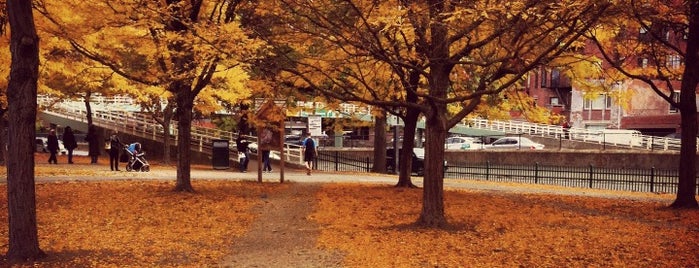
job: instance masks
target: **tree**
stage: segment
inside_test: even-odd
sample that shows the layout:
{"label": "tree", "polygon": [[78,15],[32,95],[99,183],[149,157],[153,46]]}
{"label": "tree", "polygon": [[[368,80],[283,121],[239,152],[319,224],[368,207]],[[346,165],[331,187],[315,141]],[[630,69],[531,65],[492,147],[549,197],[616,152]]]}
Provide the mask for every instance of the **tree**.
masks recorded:
{"label": "tree", "polygon": [[[476,109],[487,96],[494,96],[520,83],[522,76],[567,51],[580,36],[579,32],[592,26],[608,5],[605,1],[448,1],[439,0],[386,2],[382,1],[359,1],[341,0],[325,2],[282,0],[275,10],[287,25],[278,37],[284,40],[302,40],[289,56],[296,64],[294,69],[285,70],[296,83],[310,86],[326,95],[383,107],[390,111],[390,107],[401,107],[415,110],[426,117],[425,173],[422,211],[417,223],[428,226],[442,226],[446,224],[443,201],[443,165],[444,143],[448,130]],[[386,90],[380,91],[372,83],[397,80],[402,92]],[[450,113],[446,106],[451,103],[459,105],[460,109]],[[454,83],[456,75],[460,76],[459,83]],[[413,96],[417,97],[415,101],[408,99]]]}
{"label": "tree", "polygon": [[[646,84],[659,96],[679,110],[681,118],[681,142],[678,189],[675,201],[670,206],[676,208],[699,208],[696,198],[697,176],[696,158],[698,128],[697,123],[697,102],[696,97],[699,80],[699,1],[620,1],[614,8],[610,9],[602,24],[587,35],[607,64],[612,77],[621,76],[640,81]],[[680,93],[678,98],[674,95],[678,88]]]}
{"label": "tree", "polygon": [[[240,28],[235,12],[240,1],[195,1],[167,0],[164,4],[160,2],[126,1],[116,3],[112,1],[93,0],[89,1],[65,1],[57,4],[46,1],[38,1],[37,8],[54,23],[54,28],[47,30],[69,42],[75,50],[109,68],[115,73],[135,83],[163,88],[171,93],[176,107],[175,117],[178,121],[178,139],[177,150],[178,158],[176,191],[193,191],[190,175],[190,132],[195,100],[204,89],[215,84],[226,85],[226,90],[237,93],[247,91],[235,89],[243,86],[238,77],[242,72],[235,71],[243,66],[242,59],[256,51],[259,44],[250,40]],[[244,98],[246,94],[237,94],[236,98]],[[212,83],[218,79],[229,81]]]}
{"label": "tree", "polygon": [[[54,37],[42,39],[45,41],[42,46],[44,53],[40,56],[44,63],[41,71],[38,91],[44,95],[51,97],[54,101],[49,106],[64,100],[81,100],[85,105],[88,129],[93,126],[92,109],[91,103],[93,95],[97,94],[108,95],[114,94],[114,72],[103,66],[87,58],[73,49],[70,45]],[[41,25],[42,20],[37,20],[38,25]]]}
{"label": "tree", "polygon": [[36,198],[34,180],[34,143],[35,131],[34,124],[36,117],[36,99],[39,61],[39,42],[34,23],[31,1],[25,0],[7,0],[7,7],[11,36],[10,49],[12,57],[8,87],[8,111],[9,121],[14,122],[9,127],[9,136],[8,153],[14,156],[8,160],[8,175],[9,243],[8,251],[6,257],[10,262],[23,261],[40,258],[46,255],[39,247],[36,212]]}

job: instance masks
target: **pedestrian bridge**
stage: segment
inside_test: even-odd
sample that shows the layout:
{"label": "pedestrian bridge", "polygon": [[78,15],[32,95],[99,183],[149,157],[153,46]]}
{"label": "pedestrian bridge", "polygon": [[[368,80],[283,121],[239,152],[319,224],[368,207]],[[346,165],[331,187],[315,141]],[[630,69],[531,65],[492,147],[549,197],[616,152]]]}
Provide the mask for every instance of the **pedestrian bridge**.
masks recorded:
{"label": "pedestrian bridge", "polygon": [[[165,138],[171,139],[171,143],[174,147],[178,142],[177,120],[170,123],[170,129],[167,135],[161,124],[145,113],[116,110],[94,109],[92,113],[93,124],[98,127],[109,130],[113,130],[118,132],[153,141],[163,144]],[[75,130],[87,132],[87,113],[85,108],[79,105],[57,104],[49,110],[40,110],[38,116],[48,122],[64,126],[69,125]],[[192,151],[211,156],[212,152],[212,145],[214,140],[227,140],[231,142],[230,150],[232,158],[237,162],[237,151],[235,147],[236,133],[212,128],[192,126],[190,146]],[[301,146],[292,144],[284,144],[284,158],[287,163],[302,165]],[[257,137],[250,136],[246,137],[253,142],[257,142]],[[281,154],[278,152],[271,155],[278,158]]]}

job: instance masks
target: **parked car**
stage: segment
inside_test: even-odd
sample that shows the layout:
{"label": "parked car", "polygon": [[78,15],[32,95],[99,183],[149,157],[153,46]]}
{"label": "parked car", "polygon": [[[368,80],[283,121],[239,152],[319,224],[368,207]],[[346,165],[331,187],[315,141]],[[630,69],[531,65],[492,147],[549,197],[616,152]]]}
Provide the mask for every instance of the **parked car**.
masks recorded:
{"label": "parked car", "polygon": [[528,138],[524,137],[504,137],[497,140],[490,144],[484,145],[484,149],[525,149],[540,150],[544,148],[544,145],[533,141]]}
{"label": "parked car", "polygon": [[304,138],[300,136],[296,135],[285,135],[284,138],[284,143],[296,145],[302,145],[303,143]]}
{"label": "parked car", "polygon": [[[424,176],[424,158],[425,154],[424,152],[424,148],[413,148],[411,173],[415,173],[419,176]],[[386,151],[386,169],[388,173],[395,173],[395,162],[394,157],[395,153],[395,149],[389,147]],[[444,161],[444,172],[448,169],[447,161]],[[401,153],[401,151],[398,152]]]}
{"label": "parked car", "polygon": [[468,137],[450,137],[446,139],[445,145],[445,149],[452,150],[459,150],[478,149],[482,149],[483,145],[482,141],[476,138]]}
{"label": "parked car", "polygon": [[[48,153],[48,143],[47,145],[48,139],[45,137],[37,137],[36,139],[35,137],[36,151],[39,152]],[[67,154],[67,150],[66,150],[62,140],[58,140],[59,148],[58,153],[61,154]]]}
{"label": "parked car", "polygon": [[[248,145],[248,148],[251,154],[257,154],[258,152],[258,144],[255,142],[253,142]],[[281,158],[278,152],[276,151],[270,151],[270,159],[278,160],[282,159]]]}

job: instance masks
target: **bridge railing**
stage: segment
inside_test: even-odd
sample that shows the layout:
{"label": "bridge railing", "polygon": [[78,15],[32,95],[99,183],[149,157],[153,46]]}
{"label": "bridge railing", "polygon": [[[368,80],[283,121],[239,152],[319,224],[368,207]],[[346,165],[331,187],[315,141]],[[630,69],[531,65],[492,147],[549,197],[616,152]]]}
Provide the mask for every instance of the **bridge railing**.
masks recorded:
{"label": "bridge railing", "polygon": [[[173,140],[173,144],[176,145],[178,141],[178,134],[177,121],[173,120],[170,124],[170,131],[169,135],[165,134],[164,127],[149,115],[145,113],[113,110],[94,110],[92,116],[93,124],[105,128],[157,141],[161,141],[167,136]],[[210,153],[213,140],[220,139],[226,139],[232,142],[231,149],[235,149],[235,141],[238,135],[230,131],[221,130],[217,129],[198,126],[192,126],[190,132],[192,137],[190,143],[193,150],[205,153]],[[80,105],[59,105],[43,112],[86,123],[87,113],[85,108]],[[283,150],[285,150],[285,161],[290,163],[299,164],[303,163],[300,146],[292,144],[285,144]],[[247,139],[252,142],[257,142],[257,138],[253,136],[248,136]]]}
{"label": "bridge railing", "polygon": [[561,126],[534,123],[519,121],[503,121],[479,119],[472,119],[470,122],[470,127],[504,132],[510,134],[523,134],[547,138],[572,140],[582,142],[626,147],[634,149],[670,151],[679,151],[681,147],[681,140],[676,138],[649,136],[638,133],[616,133],[612,131],[589,130],[582,128],[572,128],[566,129]]}

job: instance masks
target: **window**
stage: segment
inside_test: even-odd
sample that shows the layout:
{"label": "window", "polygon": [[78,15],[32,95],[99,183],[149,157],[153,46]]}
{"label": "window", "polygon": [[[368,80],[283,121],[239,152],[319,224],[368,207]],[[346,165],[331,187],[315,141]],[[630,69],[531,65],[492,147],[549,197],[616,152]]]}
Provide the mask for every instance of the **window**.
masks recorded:
{"label": "window", "polygon": [[[679,104],[680,100],[680,93],[676,91],[674,91],[670,94],[670,98],[676,103]],[[678,108],[677,108],[671,104],[670,103],[669,112],[672,113],[677,113],[679,112]]]}
{"label": "window", "polygon": [[675,54],[673,55],[668,55],[667,58],[667,67],[673,69],[678,69],[681,65],[681,58],[679,55]]}
{"label": "window", "polygon": [[646,58],[638,58],[638,67],[643,68],[649,67],[648,66],[648,59]]}
{"label": "window", "polygon": [[591,99],[584,99],[584,109],[587,110],[600,110],[605,109],[609,110],[612,106],[612,101],[611,97],[605,94],[600,94],[597,98]]}
{"label": "window", "polygon": [[541,71],[542,75],[541,76],[541,87],[543,88],[547,87],[547,73],[546,69],[542,68]]}
{"label": "window", "polygon": [[560,71],[556,69],[555,69],[551,71],[551,75],[550,86],[556,88],[560,87]]}
{"label": "window", "polygon": [[557,105],[561,104],[559,102],[559,98],[557,97],[551,97],[550,100],[550,105]]}

